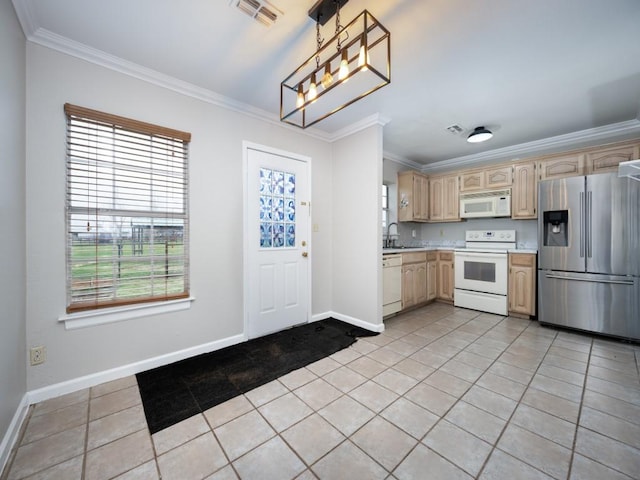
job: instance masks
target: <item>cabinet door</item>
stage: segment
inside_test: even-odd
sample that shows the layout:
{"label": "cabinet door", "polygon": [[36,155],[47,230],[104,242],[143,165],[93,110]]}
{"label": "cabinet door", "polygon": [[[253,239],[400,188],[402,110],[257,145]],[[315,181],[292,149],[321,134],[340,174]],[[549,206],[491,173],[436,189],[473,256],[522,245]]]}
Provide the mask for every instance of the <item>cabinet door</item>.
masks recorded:
{"label": "cabinet door", "polygon": [[427,301],[434,300],[437,296],[437,261],[428,261],[427,264]]}
{"label": "cabinet door", "polygon": [[437,179],[431,179],[429,182],[429,217],[431,221],[442,220],[443,218],[443,188],[444,182],[442,177]]}
{"label": "cabinet door", "polygon": [[464,192],[477,190],[481,190],[485,188],[485,176],[483,171],[478,172],[468,172],[460,174],[460,191]]}
{"label": "cabinet door", "polygon": [[506,166],[504,167],[489,169],[485,171],[485,184],[487,189],[499,188],[503,187],[507,187],[512,185],[512,170],[511,166]]}
{"label": "cabinet door", "polygon": [[593,150],[586,154],[587,173],[592,174],[611,172],[617,172],[619,162],[634,160],[640,158],[639,145],[637,144]]}
{"label": "cabinet door", "polygon": [[444,178],[443,193],[443,220],[460,220],[459,211],[459,180],[457,175],[452,176],[448,176]]}
{"label": "cabinet door", "polygon": [[422,218],[422,200],[421,177],[418,175],[414,174],[412,184],[413,196],[414,200],[412,209],[413,215],[413,220]]}
{"label": "cabinet door", "polygon": [[548,158],[540,161],[539,164],[539,170],[540,180],[559,178],[584,175],[586,171],[585,164],[585,155],[581,153],[582,154],[573,154]]}
{"label": "cabinet door", "polygon": [[413,189],[413,176],[411,172],[406,171],[404,172],[399,172],[397,176],[397,186],[398,218],[399,222],[413,221],[413,206],[414,202]]}
{"label": "cabinet door", "polygon": [[525,254],[509,254],[509,261],[510,265],[509,272],[509,311],[515,313],[527,315],[535,315],[535,272],[535,255]]}
{"label": "cabinet door", "polygon": [[535,173],[535,163],[516,165],[514,168],[514,176],[512,192],[512,218],[517,219],[522,219],[537,218],[536,210],[537,206],[537,183]]}
{"label": "cabinet door", "polygon": [[418,174],[414,174],[413,186],[414,202],[414,208],[413,212],[414,220],[427,220],[429,217],[429,211],[428,207],[429,203],[429,198],[428,179],[426,176]]}
{"label": "cabinet door", "polygon": [[453,263],[449,262],[440,262],[438,266],[438,298],[450,301],[453,300],[453,283],[454,279],[453,270]]}
{"label": "cabinet door", "polygon": [[423,222],[427,220],[429,215],[428,207],[429,201],[428,177],[417,172],[409,171],[398,172],[398,221],[403,222]]}
{"label": "cabinet door", "polygon": [[402,270],[402,308],[405,309],[412,306],[416,304],[414,289],[415,277],[415,263],[410,265],[403,265]]}
{"label": "cabinet door", "polygon": [[426,262],[424,263],[420,263],[415,265],[414,289],[415,300],[416,304],[423,303],[427,301],[427,266]]}
{"label": "cabinet door", "polygon": [[448,299],[452,301],[453,301],[454,297],[454,266],[451,262],[448,266],[448,272],[447,281],[448,279],[447,291]]}

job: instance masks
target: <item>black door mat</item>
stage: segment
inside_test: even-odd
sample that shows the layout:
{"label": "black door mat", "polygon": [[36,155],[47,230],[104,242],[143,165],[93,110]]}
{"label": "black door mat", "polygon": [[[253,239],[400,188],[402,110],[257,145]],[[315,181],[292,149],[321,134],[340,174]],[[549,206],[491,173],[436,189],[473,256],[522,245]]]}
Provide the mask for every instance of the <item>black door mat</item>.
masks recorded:
{"label": "black door mat", "polygon": [[353,344],[357,337],[371,336],[379,334],[335,319],[330,318],[324,320],[295,327],[229,347],[143,372],[136,375],[149,429],[152,434],[271,381],[281,376],[328,356]]}

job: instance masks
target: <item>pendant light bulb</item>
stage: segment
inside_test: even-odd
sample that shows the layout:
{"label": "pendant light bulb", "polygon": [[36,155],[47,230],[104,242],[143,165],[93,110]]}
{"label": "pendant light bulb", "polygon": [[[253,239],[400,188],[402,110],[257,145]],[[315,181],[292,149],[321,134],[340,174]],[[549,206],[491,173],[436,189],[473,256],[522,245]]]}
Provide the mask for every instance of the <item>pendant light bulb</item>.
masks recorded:
{"label": "pendant light bulb", "polygon": [[303,88],[302,84],[299,84],[297,94],[296,107],[299,108],[304,106],[305,101]]}
{"label": "pendant light bulb", "polygon": [[358,67],[363,67],[362,70],[364,71],[368,70],[367,64],[368,66],[369,56],[368,49],[366,48],[364,38],[361,39],[358,61]]}
{"label": "pendant light bulb", "polygon": [[321,83],[324,89],[327,89],[333,82],[333,77],[331,73],[331,67],[330,62],[327,62],[325,66],[325,71],[321,81]]}
{"label": "pendant light bulb", "polygon": [[346,48],[345,47],[342,51],[342,58],[340,64],[339,72],[338,76],[339,80],[344,80],[348,78],[349,74],[349,70],[348,53]]}
{"label": "pendant light bulb", "polygon": [[308,100],[310,101],[314,101],[317,97],[317,90],[316,75],[314,72],[311,77],[311,81],[308,93]]}

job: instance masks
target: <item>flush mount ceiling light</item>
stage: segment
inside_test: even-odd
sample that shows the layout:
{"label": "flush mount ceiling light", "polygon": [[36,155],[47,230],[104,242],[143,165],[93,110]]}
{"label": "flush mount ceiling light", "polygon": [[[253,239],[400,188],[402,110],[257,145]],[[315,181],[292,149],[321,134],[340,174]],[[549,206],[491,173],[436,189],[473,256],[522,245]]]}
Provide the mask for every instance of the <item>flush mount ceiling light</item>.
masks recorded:
{"label": "flush mount ceiling light", "polygon": [[475,128],[473,132],[467,137],[467,142],[472,143],[479,143],[488,140],[493,137],[492,132],[487,129],[483,126],[480,126]]}
{"label": "flush mount ceiling light", "polygon": [[[390,83],[390,32],[365,10],[344,27],[340,22],[340,8],[349,0],[319,0],[308,13],[316,24],[317,51],[311,56],[281,83],[280,94],[280,117],[281,121],[303,128],[311,126],[348,106]],[[335,35],[326,43],[320,33],[320,26],[324,24],[335,15]]]}

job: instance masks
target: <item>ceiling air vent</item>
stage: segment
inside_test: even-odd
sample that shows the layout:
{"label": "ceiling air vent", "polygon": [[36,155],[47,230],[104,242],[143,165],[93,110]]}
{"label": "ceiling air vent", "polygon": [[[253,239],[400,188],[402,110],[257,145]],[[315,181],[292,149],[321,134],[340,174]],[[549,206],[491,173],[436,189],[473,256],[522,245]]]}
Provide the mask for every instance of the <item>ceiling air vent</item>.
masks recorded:
{"label": "ceiling air vent", "polygon": [[266,26],[270,26],[275,23],[279,15],[283,15],[284,13],[268,1],[264,0],[231,0],[229,4],[235,6],[240,10],[253,18],[260,23]]}
{"label": "ceiling air vent", "polygon": [[464,129],[459,125],[457,124],[456,124],[446,127],[446,130],[451,133],[455,135],[457,135],[463,132]]}

